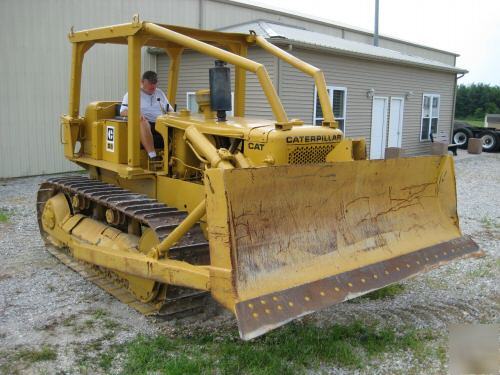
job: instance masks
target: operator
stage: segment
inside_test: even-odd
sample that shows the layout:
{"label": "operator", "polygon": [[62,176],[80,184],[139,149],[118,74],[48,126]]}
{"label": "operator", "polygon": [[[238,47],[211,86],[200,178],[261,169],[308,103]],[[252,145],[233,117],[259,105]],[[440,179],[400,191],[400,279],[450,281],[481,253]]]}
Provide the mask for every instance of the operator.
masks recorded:
{"label": "operator", "polygon": [[[157,87],[158,80],[157,73],[153,71],[147,71],[142,74],[140,96],[140,135],[141,143],[151,161],[160,161],[163,159],[156,154],[155,148],[163,148],[164,144],[162,136],[155,130],[155,126],[156,118],[170,110],[170,105],[163,91]],[[120,116],[128,116],[128,91],[123,98],[120,109]]]}

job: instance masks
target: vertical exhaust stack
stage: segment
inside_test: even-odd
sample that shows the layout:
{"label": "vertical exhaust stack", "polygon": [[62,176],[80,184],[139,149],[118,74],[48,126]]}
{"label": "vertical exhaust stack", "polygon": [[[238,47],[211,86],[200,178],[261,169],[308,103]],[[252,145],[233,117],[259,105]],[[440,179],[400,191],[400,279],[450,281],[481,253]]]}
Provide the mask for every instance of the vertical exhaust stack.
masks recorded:
{"label": "vertical exhaust stack", "polygon": [[217,112],[217,117],[218,121],[226,121],[226,111],[232,111],[231,92],[230,69],[225,66],[226,62],[219,60],[215,60],[215,67],[209,69],[210,102],[212,110]]}

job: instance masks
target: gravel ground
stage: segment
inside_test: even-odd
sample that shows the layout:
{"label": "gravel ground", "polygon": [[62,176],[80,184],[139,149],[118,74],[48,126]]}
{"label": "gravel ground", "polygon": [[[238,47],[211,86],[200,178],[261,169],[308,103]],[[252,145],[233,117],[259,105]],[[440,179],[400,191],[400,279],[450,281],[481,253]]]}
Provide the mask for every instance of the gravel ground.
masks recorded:
{"label": "gravel ground", "polygon": [[[60,263],[46,251],[38,232],[35,209],[35,195],[39,183],[46,178],[40,177],[0,180],[0,212],[7,211],[9,218],[7,222],[0,222],[0,351],[0,372],[41,373],[82,373],[81,361],[89,358],[113,345],[125,342],[140,334],[153,334],[177,329],[182,322],[160,323],[153,319],[147,318],[119,302]],[[405,291],[393,297],[377,300],[362,298],[335,306],[304,318],[322,325],[330,322],[345,323],[358,319],[369,323],[378,322],[402,329],[413,328],[431,330],[436,336],[430,347],[436,349],[447,345],[447,328],[450,323],[499,323],[498,317],[500,233],[500,207],[497,193],[500,185],[500,153],[474,156],[461,152],[456,159],[459,213],[462,232],[471,235],[485,252],[485,257],[455,262],[403,283]],[[372,361],[362,373],[446,373],[446,363],[431,350],[424,358],[416,356],[410,352],[388,353]],[[190,326],[200,326],[206,329],[237,329],[231,314],[222,313],[213,319],[189,322]],[[32,363],[20,360],[24,351],[46,347],[54,347],[58,354],[56,360]],[[323,368],[323,372],[341,374],[348,371],[338,368]]]}

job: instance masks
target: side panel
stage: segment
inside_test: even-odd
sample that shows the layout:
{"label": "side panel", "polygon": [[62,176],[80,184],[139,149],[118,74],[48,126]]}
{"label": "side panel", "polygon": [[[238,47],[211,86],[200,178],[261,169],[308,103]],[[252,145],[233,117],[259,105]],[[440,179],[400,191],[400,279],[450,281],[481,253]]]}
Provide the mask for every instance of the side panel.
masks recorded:
{"label": "side panel", "polygon": [[119,177],[117,173],[103,169],[100,169],[98,176],[94,176],[94,178],[97,178],[102,181],[108,183],[112,185],[117,185],[132,192],[137,193],[144,194],[152,198],[156,198],[156,176],[152,175],[147,175],[142,178],[127,179]]}
{"label": "side panel", "polygon": [[182,211],[186,211],[191,212],[205,197],[204,189],[203,185],[163,176],[157,176],[157,199],[162,202],[171,207],[174,207]]}
{"label": "side panel", "polygon": [[127,130],[128,127],[127,122],[123,121],[109,120],[105,120],[101,128],[102,133],[101,138],[102,143],[97,146],[102,148],[103,160],[123,164],[127,164],[127,141],[128,137]]}

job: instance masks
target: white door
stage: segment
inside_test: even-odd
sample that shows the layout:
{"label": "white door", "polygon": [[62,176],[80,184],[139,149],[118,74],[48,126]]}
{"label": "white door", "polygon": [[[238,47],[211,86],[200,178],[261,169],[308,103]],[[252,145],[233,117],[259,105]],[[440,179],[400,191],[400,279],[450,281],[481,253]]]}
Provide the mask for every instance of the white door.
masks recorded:
{"label": "white door", "polygon": [[389,124],[388,147],[401,147],[402,139],[403,118],[404,108],[404,99],[401,97],[391,97],[390,104]]}
{"label": "white door", "polygon": [[372,112],[371,137],[370,150],[370,159],[383,159],[385,154],[386,137],[387,127],[388,97],[373,97]]}

